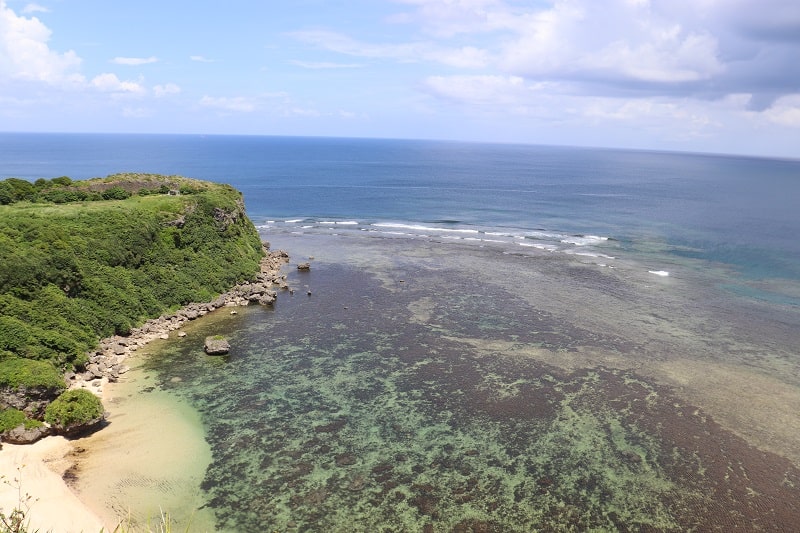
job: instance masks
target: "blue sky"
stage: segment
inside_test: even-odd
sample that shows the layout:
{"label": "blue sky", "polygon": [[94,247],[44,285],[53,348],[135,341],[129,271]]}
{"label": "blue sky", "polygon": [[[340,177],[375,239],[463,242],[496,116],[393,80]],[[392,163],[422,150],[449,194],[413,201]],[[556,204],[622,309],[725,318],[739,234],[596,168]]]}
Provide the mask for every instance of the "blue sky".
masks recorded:
{"label": "blue sky", "polygon": [[737,153],[800,157],[800,2],[793,0],[375,0],[270,2],[241,0],[224,2],[171,0],[124,2],[101,0],[0,0],[0,131],[111,132],[296,135],[449,139]]}

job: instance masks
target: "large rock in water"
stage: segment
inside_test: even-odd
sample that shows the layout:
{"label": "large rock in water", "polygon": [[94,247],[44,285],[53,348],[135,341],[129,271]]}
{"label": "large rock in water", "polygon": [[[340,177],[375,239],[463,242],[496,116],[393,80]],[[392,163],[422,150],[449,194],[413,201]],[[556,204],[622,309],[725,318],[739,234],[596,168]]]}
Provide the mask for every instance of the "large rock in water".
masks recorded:
{"label": "large rock in water", "polygon": [[204,344],[204,348],[205,352],[209,355],[223,355],[228,353],[230,349],[230,345],[226,339],[217,337],[206,337]]}

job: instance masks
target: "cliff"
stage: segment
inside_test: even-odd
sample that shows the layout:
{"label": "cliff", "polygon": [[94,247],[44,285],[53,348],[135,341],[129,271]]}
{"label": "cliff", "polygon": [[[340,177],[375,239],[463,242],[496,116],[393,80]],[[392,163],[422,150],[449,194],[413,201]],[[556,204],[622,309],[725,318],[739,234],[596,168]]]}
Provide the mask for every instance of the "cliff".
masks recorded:
{"label": "cliff", "polygon": [[0,204],[0,410],[0,426],[4,417],[15,421],[19,410],[30,420],[41,419],[46,404],[65,389],[64,374],[70,372],[87,372],[89,354],[96,352],[99,339],[117,336],[124,337],[150,319],[172,312],[191,302],[209,302],[238,283],[257,281],[264,251],[256,229],[246,215],[242,195],[230,186],[175,176],[127,174],[76,182],[64,177],[27,185],[20,180],[0,181],[0,191],[7,191]]}

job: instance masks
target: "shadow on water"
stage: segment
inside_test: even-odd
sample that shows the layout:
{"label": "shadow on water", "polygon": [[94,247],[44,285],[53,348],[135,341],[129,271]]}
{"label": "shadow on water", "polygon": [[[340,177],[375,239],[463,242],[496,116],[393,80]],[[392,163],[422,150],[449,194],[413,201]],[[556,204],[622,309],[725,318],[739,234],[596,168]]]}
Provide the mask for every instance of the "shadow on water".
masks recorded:
{"label": "shadow on water", "polygon": [[[464,293],[464,279],[436,279],[441,291],[431,295],[422,284],[405,283],[400,290],[391,290],[361,270],[326,265],[312,270],[313,295],[283,293],[274,310],[249,307],[208,325],[229,336],[233,349],[228,358],[208,358],[199,347],[207,330],[199,328],[182,341],[173,342],[147,365],[159,376],[159,386],[189,399],[202,416],[214,457],[202,484],[222,531],[584,531],[589,530],[664,531],[790,528],[800,514],[800,473],[788,460],[759,451],[723,429],[701,411],[633,372],[600,367],[569,372],[526,358],[479,351],[459,338],[499,339],[559,352],[590,344],[634,352],[636,346],[563,324],[492,285],[473,285]],[[424,300],[423,321],[411,311]]]}

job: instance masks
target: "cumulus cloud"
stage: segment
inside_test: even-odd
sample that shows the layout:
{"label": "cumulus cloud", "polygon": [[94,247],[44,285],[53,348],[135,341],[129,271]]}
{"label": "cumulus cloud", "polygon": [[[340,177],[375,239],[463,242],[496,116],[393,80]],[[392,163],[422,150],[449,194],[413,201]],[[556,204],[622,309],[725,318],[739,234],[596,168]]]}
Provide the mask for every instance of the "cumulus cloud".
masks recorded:
{"label": "cumulus cloud", "polygon": [[61,53],[51,50],[48,43],[52,32],[41,21],[34,17],[19,16],[7,6],[5,0],[0,0],[0,78],[43,82],[54,85],[79,82],[82,78],[76,72],[81,64],[81,59],[72,51]]}
{"label": "cumulus cloud", "polygon": [[93,78],[90,83],[91,86],[103,92],[122,94],[140,95],[146,92],[143,86],[138,82],[120,80],[114,73],[103,73]]}
{"label": "cumulus cloud", "polygon": [[157,57],[152,56],[147,58],[129,57],[115,57],[111,62],[119,65],[136,66],[147,64],[155,63],[159,61]]}
{"label": "cumulus cloud", "polygon": [[155,85],[153,88],[153,94],[158,98],[181,93],[181,88],[176,84],[172,83],[168,83],[163,85]]}
{"label": "cumulus cloud", "polygon": [[776,100],[772,106],[763,113],[768,121],[778,125],[796,128],[800,128],[800,93],[786,95]]}
{"label": "cumulus cloud", "polygon": [[317,30],[293,33],[296,38],[326,50],[354,56],[403,61],[426,61],[458,69],[483,70],[485,75],[523,78],[529,81],[569,84],[571,92],[588,96],[652,98],[656,97],[721,99],[730,94],[750,93],[750,110],[764,111],[783,95],[797,92],[796,58],[800,56],[800,4],[795,0],[630,0],[552,0],[532,3],[509,0],[394,0],[400,10],[388,18],[391,23],[417,26],[426,39],[409,42],[384,43],[363,41],[341,33]]}

